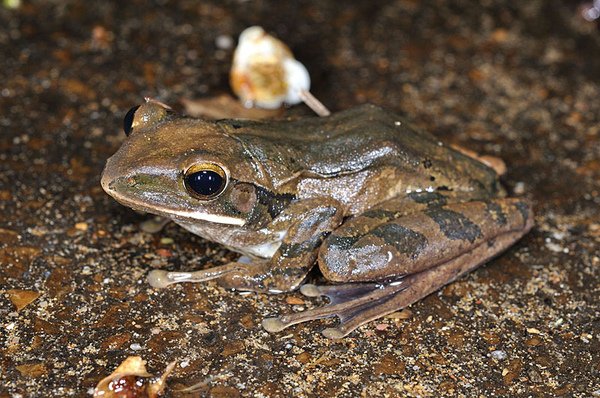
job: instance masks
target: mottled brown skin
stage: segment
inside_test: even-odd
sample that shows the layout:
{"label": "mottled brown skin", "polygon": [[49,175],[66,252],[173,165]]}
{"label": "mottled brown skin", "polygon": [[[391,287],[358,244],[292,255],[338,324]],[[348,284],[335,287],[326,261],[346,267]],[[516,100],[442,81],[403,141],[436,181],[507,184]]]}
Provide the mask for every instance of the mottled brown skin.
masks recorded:
{"label": "mottled brown skin", "polygon": [[[149,279],[156,287],[184,281],[202,281],[216,278],[224,286],[242,290],[281,292],[297,289],[316,261],[326,279],[352,285],[321,287],[306,284],[301,291],[308,295],[328,295],[333,303],[318,310],[264,320],[266,330],[274,331],[307,320],[336,315],[343,321],[339,327],[323,331],[329,337],[342,337],[364,323],[409,305],[486,261],[511,245],[531,228],[533,221],[530,205],[524,200],[506,198],[494,171],[478,161],[441,144],[433,136],[416,130],[397,116],[371,105],[360,106],[328,117],[276,122],[225,120],[212,122],[173,115],[160,104],[148,101],[134,113],[131,134],[116,154],[108,160],[102,179],[103,188],[124,205],[171,218],[188,230],[246,255],[241,261],[193,273],[169,273],[154,270]],[[191,195],[184,182],[186,173],[192,166],[206,163],[218,165],[227,176],[227,183],[218,196],[206,199]]]}

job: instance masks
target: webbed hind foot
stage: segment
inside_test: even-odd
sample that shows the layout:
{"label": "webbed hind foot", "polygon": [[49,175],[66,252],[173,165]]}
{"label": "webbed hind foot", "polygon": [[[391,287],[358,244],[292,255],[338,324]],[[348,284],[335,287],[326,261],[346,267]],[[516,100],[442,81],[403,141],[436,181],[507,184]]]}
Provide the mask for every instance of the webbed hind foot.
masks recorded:
{"label": "webbed hind foot", "polygon": [[322,333],[325,337],[336,339],[343,337],[361,325],[384,315],[381,310],[387,307],[386,303],[407,288],[403,280],[385,284],[373,283],[367,283],[326,286],[320,286],[309,284],[303,285],[300,290],[303,295],[310,297],[325,296],[329,298],[330,302],[322,307],[306,311],[263,320],[262,325],[268,332],[277,332],[295,324],[323,318],[336,317],[340,318],[340,323],[337,327],[324,329]]}

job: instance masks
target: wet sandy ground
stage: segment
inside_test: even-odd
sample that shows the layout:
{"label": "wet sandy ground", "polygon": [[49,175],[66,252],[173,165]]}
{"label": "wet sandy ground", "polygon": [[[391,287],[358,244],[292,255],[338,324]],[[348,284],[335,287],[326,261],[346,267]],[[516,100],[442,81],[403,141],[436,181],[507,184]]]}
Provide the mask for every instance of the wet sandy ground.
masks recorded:
{"label": "wet sandy ground", "polygon": [[[262,1],[96,2],[70,1],[26,2],[18,10],[0,9],[0,384],[0,397],[88,396],[90,389],[129,355],[142,355],[152,373],[160,373],[171,360],[178,364],[169,383],[168,396],[185,396],[175,390],[201,382],[197,396],[232,397],[318,396],[325,397],[384,396],[551,396],[600,397],[600,34],[594,25],[577,18],[575,2],[543,1],[514,2],[490,1],[362,1],[349,4],[323,0],[294,2]],[[273,296],[229,292],[213,284],[187,285],[156,292],[143,281],[150,268],[192,269],[233,258],[230,253],[172,225],[154,236],[141,231],[138,224],[146,219],[111,200],[98,185],[103,164],[125,138],[120,128],[125,111],[149,95],[177,107],[180,99],[212,96],[228,91],[227,77],[232,51],[226,43],[251,24],[259,24],[286,41],[311,72],[314,93],[334,111],[369,101],[396,111],[445,141],[504,158],[509,169],[503,181],[512,194],[534,200],[537,226],[523,240],[488,265],[412,306],[410,319],[388,318],[364,326],[342,341],[325,340],[318,332],[334,321],[313,322],[272,336],[259,328],[262,317],[323,304],[296,294]],[[291,114],[310,114],[298,106]]]}

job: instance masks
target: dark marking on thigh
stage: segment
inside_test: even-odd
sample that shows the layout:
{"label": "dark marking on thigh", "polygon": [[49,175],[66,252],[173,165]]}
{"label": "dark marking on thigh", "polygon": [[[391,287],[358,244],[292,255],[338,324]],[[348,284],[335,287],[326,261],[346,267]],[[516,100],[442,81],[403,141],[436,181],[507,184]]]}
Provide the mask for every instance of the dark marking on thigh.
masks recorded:
{"label": "dark marking on thigh", "polygon": [[397,218],[402,214],[397,212],[388,210],[380,209],[371,209],[373,210],[368,210],[361,214],[359,215],[366,217],[374,219],[384,220],[388,221]]}
{"label": "dark marking on thigh", "polygon": [[323,239],[328,233],[321,233],[303,242],[299,243],[282,243],[279,249],[280,252],[283,257],[298,257],[317,249],[321,244]]}
{"label": "dark marking on thigh", "polygon": [[384,240],[385,243],[392,246],[401,253],[408,255],[412,259],[416,258],[428,244],[427,238],[422,234],[395,223],[390,223],[379,226],[372,231],[371,234]]}
{"label": "dark marking on thigh", "polygon": [[443,195],[438,192],[414,192],[409,194],[408,193],[408,197],[417,203],[424,204],[428,206],[442,206],[447,204],[447,197]]}
{"label": "dark marking on thigh", "polygon": [[486,210],[492,219],[499,225],[506,225],[507,221],[506,215],[502,210],[501,206],[498,204],[494,202],[487,202],[486,205]]}
{"label": "dark marking on thigh", "polygon": [[338,250],[347,250],[351,248],[362,236],[362,235],[345,237],[346,236],[339,236],[333,234],[328,237],[326,243],[328,248],[332,248]]}
{"label": "dark marking on thigh", "polygon": [[424,213],[437,223],[446,237],[452,240],[467,240],[472,243],[478,238],[482,236],[480,228],[468,218],[462,214],[454,211],[442,208],[433,208],[425,211]]}
{"label": "dark marking on thigh", "polygon": [[308,263],[303,266],[299,267],[296,266],[292,267],[276,267],[271,270],[271,275],[274,277],[278,277],[283,278],[284,281],[303,279],[306,275],[313,263]]}

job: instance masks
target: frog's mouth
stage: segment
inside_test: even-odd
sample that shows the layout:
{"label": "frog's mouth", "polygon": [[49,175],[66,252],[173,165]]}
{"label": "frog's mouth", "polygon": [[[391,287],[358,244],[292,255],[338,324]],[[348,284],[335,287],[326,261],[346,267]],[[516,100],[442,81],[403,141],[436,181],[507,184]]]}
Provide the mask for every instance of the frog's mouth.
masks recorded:
{"label": "frog's mouth", "polygon": [[[141,178],[123,177],[111,178],[104,172],[101,179],[101,184],[105,192],[111,196],[120,203],[135,210],[150,213],[178,221],[191,222],[196,222],[200,221],[228,225],[242,226],[246,223],[245,219],[215,212],[206,212],[194,205],[187,196],[183,197],[173,194],[173,190],[166,189],[159,176],[152,176],[152,178]],[[150,180],[154,181],[148,184]]]}

